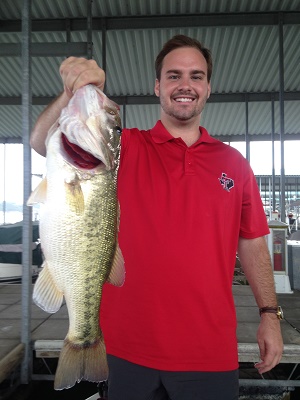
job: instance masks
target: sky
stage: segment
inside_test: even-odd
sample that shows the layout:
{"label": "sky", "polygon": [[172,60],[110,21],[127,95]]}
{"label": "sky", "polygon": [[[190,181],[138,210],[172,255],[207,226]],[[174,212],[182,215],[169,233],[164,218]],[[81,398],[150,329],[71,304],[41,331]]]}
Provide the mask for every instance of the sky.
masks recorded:
{"label": "sky", "polygon": [[[272,171],[272,145],[270,141],[257,141],[255,142],[251,142],[250,147],[250,163],[255,175],[271,175]],[[300,141],[286,141],[284,145],[285,151],[284,161],[285,167],[285,175],[300,175]],[[33,173],[41,173],[41,171],[45,169],[45,158],[40,156],[34,150],[32,153],[32,165]],[[275,174],[280,175],[281,164],[280,142],[276,141],[274,146],[275,156]],[[246,146],[245,142],[232,142],[230,145],[240,151],[243,156],[246,157]]]}
{"label": "sky", "polygon": [[[5,145],[6,149],[4,155],[4,145],[0,144],[0,203],[4,198],[4,194],[6,202],[13,202],[19,204],[23,204],[23,146],[20,144],[9,144]],[[32,151],[32,174],[45,174],[45,158],[34,151]],[[40,180],[40,178],[33,176],[32,183],[33,188],[37,185]],[[4,171],[6,176],[5,183],[5,188],[4,185]]]}
{"label": "sky", "polygon": [[[272,171],[272,143],[269,141],[257,141],[250,143],[250,163],[255,175],[271,175]],[[284,144],[284,155],[285,175],[300,175],[300,163],[296,161],[300,154],[300,141],[286,141]],[[274,144],[275,172],[276,175],[280,175],[281,163],[281,151],[280,142],[276,141]],[[245,142],[230,143],[242,153],[245,158],[246,154],[246,146]]]}
{"label": "sky", "polygon": [[[23,204],[23,146],[20,144],[0,144],[0,203],[4,198],[4,194],[7,202],[13,202],[19,204]],[[250,142],[250,163],[255,175],[271,175],[272,171],[272,147],[271,142],[256,141],[258,142]],[[299,160],[300,154],[300,141],[285,141],[284,145],[285,153],[285,175],[300,175],[300,164]],[[45,158],[41,156],[32,149],[32,174],[38,174],[40,175],[45,173]],[[275,142],[275,174],[280,176],[280,141]],[[245,142],[234,142],[230,144],[239,150],[245,157],[246,151],[246,147]],[[36,186],[41,178],[33,176],[32,183],[32,189]],[[5,187],[4,186],[4,172],[6,176]],[[4,157],[4,149],[6,146],[6,151]]]}

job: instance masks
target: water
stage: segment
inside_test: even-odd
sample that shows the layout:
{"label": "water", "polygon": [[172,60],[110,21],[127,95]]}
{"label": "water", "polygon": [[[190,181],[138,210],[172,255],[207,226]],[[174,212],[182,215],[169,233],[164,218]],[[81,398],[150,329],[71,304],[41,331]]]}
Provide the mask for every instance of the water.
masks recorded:
{"label": "water", "polygon": [[[7,224],[13,224],[19,222],[21,222],[23,219],[23,212],[19,211],[6,211],[5,213],[2,211],[0,211],[0,225]],[[35,208],[33,208],[32,211],[32,220],[34,221],[38,221],[39,219],[39,210],[38,210]]]}
{"label": "water", "polygon": [[4,224],[10,224],[22,221],[23,219],[23,213],[19,211],[9,211],[5,212],[5,216],[3,211],[0,211],[0,225]]}

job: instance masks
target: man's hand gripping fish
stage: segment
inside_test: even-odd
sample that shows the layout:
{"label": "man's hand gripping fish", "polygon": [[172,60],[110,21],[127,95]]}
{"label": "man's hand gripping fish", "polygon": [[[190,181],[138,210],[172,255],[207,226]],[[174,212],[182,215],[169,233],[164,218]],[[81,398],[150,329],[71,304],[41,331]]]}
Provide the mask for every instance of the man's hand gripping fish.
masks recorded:
{"label": "man's hand gripping fish", "polygon": [[94,85],[88,85],[77,90],[58,120],[49,131],[46,143],[47,148],[46,177],[31,195],[28,204],[45,203],[40,222],[40,234],[43,253],[45,258],[42,270],[34,287],[33,298],[37,305],[47,312],[54,313],[59,310],[65,297],[69,315],[69,329],[62,348],[55,377],[54,388],[59,389],[72,387],[75,383],[84,380],[98,382],[106,379],[108,374],[105,347],[101,330],[99,326],[99,310],[103,284],[107,281],[115,285],[122,286],[125,274],[123,258],[117,241],[119,210],[116,192],[116,183],[120,149],[120,124],[119,107],[111,101]]}

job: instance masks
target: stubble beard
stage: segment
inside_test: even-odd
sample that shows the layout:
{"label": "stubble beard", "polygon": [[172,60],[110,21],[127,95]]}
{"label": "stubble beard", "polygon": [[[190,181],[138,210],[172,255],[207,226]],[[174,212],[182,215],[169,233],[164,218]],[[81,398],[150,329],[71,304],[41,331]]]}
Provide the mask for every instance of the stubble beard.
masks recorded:
{"label": "stubble beard", "polygon": [[160,98],[160,103],[161,107],[165,113],[166,114],[180,121],[187,121],[195,117],[199,117],[202,112],[204,108],[207,101],[208,96],[206,95],[199,104],[192,108],[188,108],[187,106],[187,109],[182,108],[181,110],[177,109],[171,105],[168,105],[166,101],[162,98]]}

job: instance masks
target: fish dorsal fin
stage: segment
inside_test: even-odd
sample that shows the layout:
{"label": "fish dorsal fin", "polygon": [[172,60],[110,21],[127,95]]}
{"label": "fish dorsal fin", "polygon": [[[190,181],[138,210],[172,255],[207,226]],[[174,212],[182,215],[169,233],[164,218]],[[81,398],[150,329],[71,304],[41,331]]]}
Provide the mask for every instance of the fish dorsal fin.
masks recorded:
{"label": "fish dorsal fin", "polygon": [[30,206],[34,204],[40,203],[44,203],[46,202],[47,192],[47,180],[45,177],[38,185],[34,190],[29,197],[28,202],[27,200],[27,205]]}
{"label": "fish dorsal fin", "polygon": [[124,284],[125,278],[125,272],[124,261],[123,256],[118,244],[117,245],[116,250],[114,255],[114,259],[112,265],[111,271],[107,280],[107,282],[115,286],[121,286]]}

